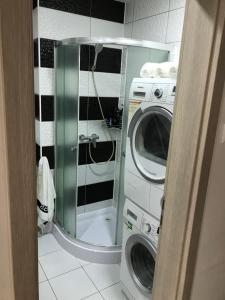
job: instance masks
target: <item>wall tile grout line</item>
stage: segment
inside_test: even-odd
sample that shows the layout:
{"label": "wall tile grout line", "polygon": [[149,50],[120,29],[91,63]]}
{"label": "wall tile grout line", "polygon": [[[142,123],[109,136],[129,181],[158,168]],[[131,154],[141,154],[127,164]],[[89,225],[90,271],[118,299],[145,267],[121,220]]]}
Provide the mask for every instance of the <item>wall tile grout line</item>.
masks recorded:
{"label": "wall tile grout line", "polygon": [[183,9],[186,7],[182,7],[178,8],[162,12],[161,12],[157,14],[152,15],[137,19],[134,20],[129,22],[125,23],[125,25],[128,24],[134,23],[139,21],[147,19],[158,16],[162,15],[166,13],[168,13],[179,10]]}

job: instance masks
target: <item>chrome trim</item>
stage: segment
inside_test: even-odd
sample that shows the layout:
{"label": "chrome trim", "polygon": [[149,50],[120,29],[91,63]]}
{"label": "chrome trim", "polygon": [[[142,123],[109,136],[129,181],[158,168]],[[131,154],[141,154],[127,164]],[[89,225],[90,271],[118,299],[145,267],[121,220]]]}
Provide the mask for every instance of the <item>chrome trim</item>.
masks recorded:
{"label": "chrome trim", "polygon": [[162,114],[172,123],[172,116],[173,116],[171,112],[165,108],[160,106],[150,106],[142,111],[140,107],[133,116],[128,129],[130,140],[130,145],[132,157],[135,165],[137,169],[144,178],[154,183],[161,184],[165,183],[165,176],[162,178],[157,178],[155,173],[144,171],[143,166],[136,160],[134,152],[134,147],[135,139],[134,135],[140,123],[143,119],[146,114],[148,115],[159,112]]}
{"label": "chrome trim", "polygon": [[151,294],[152,290],[153,289],[149,289],[143,286],[139,279],[136,275],[133,268],[131,258],[131,251],[134,245],[135,246],[137,244],[141,244],[144,246],[145,246],[152,256],[155,261],[156,259],[156,250],[151,241],[144,236],[140,234],[133,234],[135,235],[131,235],[128,239],[125,246],[125,255],[126,261],[130,276],[137,287],[142,293],[147,294]]}
{"label": "chrome trim", "polygon": [[121,37],[116,38],[100,37],[95,37],[91,38],[85,37],[76,37],[78,38],[73,38],[65,39],[56,43],[56,46],[63,45],[70,46],[74,46],[78,44],[94,44],[115,45],[128,47],[130,46],[137,47],[148,48],[160,50],[164,50],[170,52],[172,49],[172,47],[166,44],[149,41],[143,40],[137,40],[125,38],[119,38]]}

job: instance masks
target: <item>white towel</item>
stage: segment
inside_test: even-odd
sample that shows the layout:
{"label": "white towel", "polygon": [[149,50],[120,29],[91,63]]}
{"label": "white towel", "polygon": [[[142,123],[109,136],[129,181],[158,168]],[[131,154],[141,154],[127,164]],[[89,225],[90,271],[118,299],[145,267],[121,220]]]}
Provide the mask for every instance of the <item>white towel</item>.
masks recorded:
{"label": "white towel", "polygon": [[159,65],[158,72],[160,77],[163,78],[176,78],[177,76],[178,69],[178,65],[176,63],[172,62],[163,62],[165,63],[160,63]]}
{"label": "white towel", "polygon": [[140,73],[140,76],[143,78],[152,78],[159,77],[159,64],[157,63],[148,63],[150,62],[146,63],[142,66]]}
{"label": "white towel", "polygon": [[52,175],[47,158],[46,157],[42,157],[39,162],[37,178],[37,197],[38,225],[39,225],[45,222],[51,222],[53,218],[54,210],[54,199],[56,198],[56,194]]}
{"label": "white towel", "polygon": [[148,62],[143,65],[140,72],[140,77],[145,78],[159,78],[157,77],[166,78],[176,78],[177,76],[178,66],[176,63],[172,62],[154,63],[150,63]]}

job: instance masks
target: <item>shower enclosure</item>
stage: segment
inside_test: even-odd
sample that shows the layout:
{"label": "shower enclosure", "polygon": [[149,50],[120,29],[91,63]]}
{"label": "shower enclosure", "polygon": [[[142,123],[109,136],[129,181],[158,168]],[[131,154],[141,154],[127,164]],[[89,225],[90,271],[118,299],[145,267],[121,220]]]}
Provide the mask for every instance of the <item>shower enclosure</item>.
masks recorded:
{"label": "shower enclosure", "polygon": [[55,110],[56,118],[55,152],[56,162],[55,182],[57,195],[55,220],[56,224],[54,231],[59,240],[70,252],[87,259],[87,253],[96,255],[89,255],[90,260],[109,262],[119,261],[122,238],[122,226],[124,198],[123,188],[124,176],[124,164],[127,128],[129,90],[133,77],[140,77],[140,69],[145,62],[167,62],[170,49],[168,45],[145,41],[138,41],[121,38],[116,39],[106,38],[73,38],[58,42],[55,48],[56,84]]}

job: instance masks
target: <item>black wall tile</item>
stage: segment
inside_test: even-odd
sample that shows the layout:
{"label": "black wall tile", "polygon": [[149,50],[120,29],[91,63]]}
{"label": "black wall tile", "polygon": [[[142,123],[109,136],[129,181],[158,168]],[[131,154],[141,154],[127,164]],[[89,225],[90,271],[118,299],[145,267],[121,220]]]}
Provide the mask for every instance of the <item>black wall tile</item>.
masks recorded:
{"label": "black wall tile", "polygon": [[[112,142],[110,141],[108,142],[97,142],[96,148],[93,147],[93,145],[91,145],[91,150],[93,159],[98,163],[107,161],[110,157],[111,156],[113,147],[112,146]],[[79,165],[89,164],[93,163],[90,157],[88,149],[89,145],[88,143],[82,143],[84,144],[79,144]],[[115,159],[116,146],[116,142],[114,141],[115,150],[112,158],[111,161],[114,161]]]}
{"label": "black wall tile", "polygon": [[42,147],[42,156],[43,156],[47,157],[50,167],[50,169],[54,169],[55,167],[55,159],[54,146],[45,146],[47,147]]}
{"label": "black wall tile", "polygon": [[39,121],[40,117],[39,102],[39,95],[35,94],[35,115],[36,119],[38,119]]}
{"label": "black wall tile", "polygon": [[119,2],[120,1],[108,0],[92,0],[92,4],[91,15],[92,17],[106,20],[115,22],[124,23],[124,19],[125,3]]}
{"label": "black wall tile", "polygon": [[34,10],[37,6],[37,0],[33,0],[33,8]]}
{"label": "black wall tile", "polygon": [[54,96],[48,96],[42,95],[41,98],[41,109],[42,121],[54,121]]}
{"label": "black wall tile", "polygon": [[112,180],[113,181],[108,181],[89,185],[83,186],[78,187],[78,206],[94,203],[110,199],[114,198],[113,197],[114,181]]}
{"label": "black wall tile", "polygon": [[[79,115],[79,119],[82,120],[102,120],[102,116],[100,110],[97,97],[80,97],[80,103],[79,107],[80,107]],[[100,99],[104,114],[106,118],[110,116],[111,116],[115,109],[118,109],[118,103],[119,99],[115,97],[114,98],[110,97],[101,97]]]}
{"label": "black wall tile", "polygon": [[41,63],[41,67],[50,68],[54,68],[54,45],[56,41],[54,40],[47,39],[41,38],[40,41],[40,53]]}
{"label": "black wall tile", "polygon": [[35,39],[33,42],[34,59],[34,67],[38,67],[39,65],[39,61],[38,56],[39,58],[38,53],[38,39]]}
{"label": "black wall tile", "polygon": [[[104,47],[102,51],[99,53],[96,67],[95,71],[97,72],[114,73],[120,73],[121,71],[121,62],[122,50],[118,49]],[[83,45],[81,46],[80,59],[80,69],[84,71],[90,71],[92,66],[93,66],[95,55],[95,50],[94,46]]]}
{"label": "black wall tile", "polygon": [[81,165],[87,164],[87,156],[88,144],[84,143],[85,144],[79,144],[79,157],[78,161],[79,160],[78,164]]}
{"label": "black wall tile", "polygon": [[78,14],[86,16],[90,16],[91,4],[91,0],[39,0],[39,4],[40,6],[53,9],[67,12],[71,13]]}
{"label": "black wall tile", "polygon": [[41,155],[40,151],[40,147],[37,143],[36,146],[36,164],[38,165]]}

